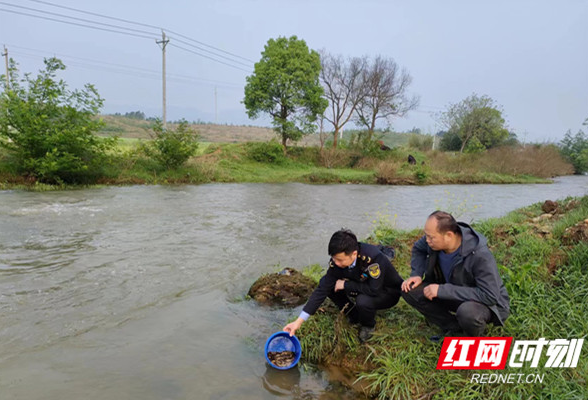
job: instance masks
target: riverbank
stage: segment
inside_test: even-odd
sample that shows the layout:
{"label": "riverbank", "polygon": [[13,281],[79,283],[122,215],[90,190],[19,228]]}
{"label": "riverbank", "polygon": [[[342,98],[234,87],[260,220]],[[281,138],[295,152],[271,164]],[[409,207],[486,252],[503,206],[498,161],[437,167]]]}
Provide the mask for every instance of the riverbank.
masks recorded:
{"label": "riverbank", "polygon": [[[339,368],[348,372],[353,379],[359,379],[355,388],[379,399],[485,399],[552,398],[583,399],[588,397],[588,360],[585,347],[576,368],[543,369],[544,362],[534,369],[519,369],[507,367],[504,373],[529,373],[544,375],[543,383],[479,384],[471,381],[473,371],[435,370],[442,344],[431,343],[427,337],[438,333],[435,328],[427,326],[422,317],[402,300],[397,306],[378,315],[375,336],[365,345],[361,345],[356,337],[357,333],[336,311],[332,305],[328,305],[303,325],[298,335],[302,344],[304,361]],[[487,237],[511,300],[511,314],[504,327],[489,327],[488,336],[505,337],[512,336],[515,340],[560,339],[583,338],[588,330],[588,288],[585,284],[585,277],[588,272],[588,242],[585,237],[588,227],[588,196],[560,201],[555,213],[544,213],[541,203],[513,211],[504,217],[489,219],[472,225]],[[424,233],[420,229],[405,231],[396,230],[390,222],[380,221],[375,227],[368,241],[395,247],[397,256],[394,263],[402,276],[407,277],[410,271],[410,250],[413,243]]]}
{"label": "riverbank", "polygon": [[[231,182],[279,183],[292,182],[329,184],[344,183],[400,185],[549,183],[551,177],[570,174],[572,168],[561,159],[557,150],[551,146],[532,146],[516,149],[506,148],[494,150],[479,154],[457,154],[432,151],[427,152],[401,147],[386,151],[376,148],[369,151],[362,151],[355,149],[321,149],[317,147],[290,147],[285,155],[279,143],[273,142],[221,143],[201,143],[197,154],[182,167],[174,170],[165,169],[141,152],[140,139],[121,139],[105,165],[102,176],[96,180],[95,185],[170,184],[197,184],[215,182]],[[41,183],[35,178],[20,175],[6,154],[0,154],[0,189],[54,190],[80,187],[75,185],[49,185]],[[408,163],[409,156],[414,156],[414,163]]]}

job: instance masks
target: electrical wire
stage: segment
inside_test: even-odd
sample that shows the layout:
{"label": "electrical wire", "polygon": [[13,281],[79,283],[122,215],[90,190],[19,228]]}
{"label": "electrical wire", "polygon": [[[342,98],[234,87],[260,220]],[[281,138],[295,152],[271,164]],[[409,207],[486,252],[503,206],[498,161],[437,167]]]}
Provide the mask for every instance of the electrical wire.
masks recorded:
{"label": "electrical wire", "polygon": [[28,0],[28,1],[60,8],[85,14],[132,24],[145,27],[163,30],[177,36],[181,37],[185,39],[199,44],[213,49],[228,55],[247,61],[251,63],[255,63],[256,62],[249,59],[208,44],[197,40],[182,34],[160,27],[153,25],[138,22],[126,19],[114,17],[98,13],[91,12],[71,7],[64,6],[45,1],[39,0]]}
{"label": "electrical wire", "polygon": [[202,54],[180,46],[176,45],[173,43],[169,43],[168,45],[173,47],[178,48],[187,52],[192,53],[205,58],[210,59],[217,62],[231,67],[248,73],[250,73],[253,71],[241,68],[234,65],[230,64],[224,62]]}
{"label": "electrical wire", "polygon": [[157,40],[157,38],[148,36],[142,35],[110,29],[103,28],[71,22],[43,16],[31,14],[13,10],[9,10],[1,8],[0,7],[0,11],[8,12],[10,13],[33,17],[36,18],[53,21],[73,25],[93,29],[122,34],[130,36],[133,36],[142,38],[153,39]]}
{"label": "electrical wire", "polygon": [[[62,58],[68,58],[76,60],[86,61],[95,64],[90,64],[77,61],[68,61],[68,66],[74,66],[83,67],[95,70],[119,73],[136,77],[138,73],[143,75],[139,77],[152,78],[156,80],[160,80],[160,71],[136,67],[90,59],[60,54],[53,54]],[[231,88],[237,88],[242,89],[242,85],[238,85],[233,83],[206,79],[177,74],[167,74],[168,81],[196,83],[205,83],[211,85],[216,85]],[[44,58],[44,55],[32,54],[19,51],[10,52],[17,55],[39,58]],[[7,45],[12,48],[18,48],[35,52],[44,52],[36,49],[32,49],[13,45]]]}

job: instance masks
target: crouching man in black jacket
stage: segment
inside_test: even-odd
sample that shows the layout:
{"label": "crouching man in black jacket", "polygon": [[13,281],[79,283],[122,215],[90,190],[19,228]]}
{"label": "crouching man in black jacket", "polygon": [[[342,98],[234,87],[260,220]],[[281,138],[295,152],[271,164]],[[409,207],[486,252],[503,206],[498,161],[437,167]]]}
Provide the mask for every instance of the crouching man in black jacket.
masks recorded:
{"label": "crouching man in black jacket", "polygon": [[444,334],[430,338],[435,342],[447,335],[459,335],[463,332],[468,336],[482,336],[488,323],[503,325],[509,314],[509,297],[498,271],[494,257],[488,248],[486,238],[465,223],[456,221],[450,214],[442,211],[436,211],[429,216],[425,225],[425,235],[415,243],[412,250],[411,275],[402,285],[403,299],[425,316],[428,321],[440,327]]}
{"label": "crouching man in black jacket", "polygon": [[[376,246],[358,242],[356,237],[350,230],[341,230],[334,233],[329,242],[328,251],[331,258],[327,272],[321,279],[318,286],[311,295],[299,317],[293,322],[285,326],[283,330],[293,335],[307,318],[315,313],[328,296],[340,309],[345,310],[350,323],[360,323],[359,338],[362,343],[371,337],[375,327],[376,310],[389,308],[397,304],[401,295],[402,279],[387,257]],[[351,301],[350,297],[355,297],[355,302]]]}

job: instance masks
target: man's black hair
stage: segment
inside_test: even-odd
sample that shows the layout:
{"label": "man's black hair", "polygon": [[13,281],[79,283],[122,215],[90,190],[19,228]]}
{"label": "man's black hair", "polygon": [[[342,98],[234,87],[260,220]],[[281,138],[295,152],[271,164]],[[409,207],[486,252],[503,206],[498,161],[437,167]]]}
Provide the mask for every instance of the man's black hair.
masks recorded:
{"label": "man's black hair", "polygon": [[330,240],[328,248],[328,252],[330,256],[332,256],[343,252],[347,255],[351,254],[355,251],[359,250],[359,247],[356,235],[351,231],[347,229],[341,229],[333,234]]}
{"label": "man's black hair", "polygon": [[437,221],[437,231],[443,234],[447,232],[452,232],[457,235],[461,236],[461,231],[457,222],[454,217],[450,214],[446,212],[438,210],[430,214],[429,218],[435,218]]}

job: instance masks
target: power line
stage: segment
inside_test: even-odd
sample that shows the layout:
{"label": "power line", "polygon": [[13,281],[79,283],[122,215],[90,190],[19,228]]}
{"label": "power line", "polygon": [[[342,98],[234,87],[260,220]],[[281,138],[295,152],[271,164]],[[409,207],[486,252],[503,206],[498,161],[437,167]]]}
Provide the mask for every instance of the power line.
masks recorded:
{"label": "power line", "polygon": [[147,24],[125,19],[119,18],[97,13],[87,11],[71,7],[64,6],[45,1],[39,0],[28,0],[28,1],[60,8],[85,14],[118,21],[145,27],[152,28],[160,30],[164,30],[172,34],[183,38],[218,51],[231,56],[253,63],[256,62],[251,60],[233,53],[229,52],[181,34],[170,30],[163,27]]}
{"label": "power line", "polygon": [[255,61],[249,59],[244,57],[242,57],[233,53],[228,52],[218,48],[199,41],[186,36],[172,31],[171,30],[167,30],[169,33],[182,37],[186,39],[200,44],[214,49],[223,53],[228,54],[251,63],[255,63]]}
{"label": "power line", "polygon": [[[123,34],[144,38],[158,40],[154,37],[141,35],[133,33],[120,31],[83,24],[61,20],[53,18],[36,15],[13,10],[9,10],[0,8],[0,11],[4,11],[27,16],[43,19],[94,29]],[[79,18],[67,16],[62,14],[48,12],[41,10],[37,10],[26,7],[18,6],[6,3],[0,1],[0,4],[2,4],[34,11],[35,12],[44,13],[91,23],[101,25],[134,31],[142,33],[152,34],[149,32],[142,31],[110,24],[106,24]],[[224,62],[217,59],[185,48],[180,46],[175,45],[173,46],[183,50],[208,59],[249,73],[252,70],[245,70],[235,65]],[[233,63],[237,63],[243,66],[248,67],[246,64],[212,52],[181,40],[175,39],[180,42],[207,52],[217,57],[223,58]]]}
{"label": "power line", "polygon": [[170,39],[172,39],[177,42],[190,46],[218,57],[219,57],[234,63],[239,64],[246,67],[251,67],[251,65],[230,58],[222,55],[217,54],[209,50],[200,47],[182,40],[174,37],[170,37]]}
{"label": "power line", "polygon": [[78,12],[86,14],[100,17],[119,21],[146,27],[153,28],[159,30],[164,28],[147,24],[146,24],[124,19],[105,15],[97,13],[82,10],[70,7],[60,5],[44,1],[38,0],[27,0],[29,1],[42,4]]}
{"label": "power line", "polygon": [[0,11],[8,12],[10,13],[28,16],[36,18],[58,22],[88,28],[110,32],[112,32],[132,36],[149,39],[153,40],[156,36],[147,36],[135,34],[127,32],[118,31],[110,29],[103,28],[87,25],[66,21],[60,20],[53,18],[30,14],[13,10],[9,10],[1,8],[0,7]]}
{"label": "power line", "polygon": [[202,57],[210,59],[217,62],[231,67],[251,74],[251,70],[246,70],[237,66],[224,62],[202,54],[180,46],[176,45],[173,43],[169,43],[170,46],[178,48],[187,52],[195,54]]}
{"label": "power line", "polygon": [[[78,61],[68,62],[68,66],[86,67],[90,69],[114,72],[134,76],[138,73],[145,74],[141,77],[158,79],[154,77],[159,75],[160,71],[126,65],[79,57],[62,54],[53,53],[54,56],[76,60],[86,61],[93,64],[84,63]],[[184,75],[178,74],[168,74],[171,81],[175,82],[204,83],[212,85],[218,85],[226,87],[242,88],[242,85],[228,82],[212,80]],[[24,56],[39,58],[44,58],[44,55],[35,54],[31,54],[19,51],[12,51],[13,54]],[[41,53],[48,53],[42,50],[34,49],[8,44],[9,47]]]}
{"label": "power line", "polygon": [[13,7],[44,14],[66,18],[89,23],[99,25],[136,32],[143,34],[150,35],[153,33],[149,32],[131,28],[124,27],[122,26],[93,21],[87,19],[69,16],[64,14],[56,13],[48,11],[36,9],[28,7],[16,5],[0,1],[0,5],[1,4]]}

